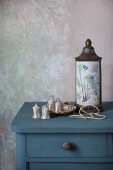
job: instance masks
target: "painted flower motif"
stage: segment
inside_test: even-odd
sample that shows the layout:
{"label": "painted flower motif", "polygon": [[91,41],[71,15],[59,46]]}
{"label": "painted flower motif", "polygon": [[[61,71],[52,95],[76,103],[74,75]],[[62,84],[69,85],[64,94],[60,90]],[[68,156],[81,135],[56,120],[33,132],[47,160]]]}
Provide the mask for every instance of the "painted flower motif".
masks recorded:
{"label": "painted flower motif", "polygon": [[92,74],[91,76],[90,74],[89,79],[93,81],[94,80],[94,76]]}
{"label": "painted flower motif", "polygon": [[88,81],[92,80],[93,82],[94,80],[94,75],[87,74],[84,78]]}
{"label": "painted flower motif", "polygon": [[84,70],[87,70],[89,68],[85,65],[83,65]]}

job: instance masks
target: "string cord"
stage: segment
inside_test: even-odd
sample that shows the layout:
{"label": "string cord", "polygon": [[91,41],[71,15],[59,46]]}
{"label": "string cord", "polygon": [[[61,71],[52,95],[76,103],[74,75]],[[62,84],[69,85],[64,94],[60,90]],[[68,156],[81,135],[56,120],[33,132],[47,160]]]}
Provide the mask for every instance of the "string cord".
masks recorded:
{"label": "string cord", "polygon": [[[88,119],[86,118],[90,119],[93,119],[100,120],[105,118],[107,116],[103,115],[100,115],[99,113],[100,111],[97,106],[90,104],[89,104],[82,106],[79,110],[79,115],[71,115],[68,117],[77,118],[81,118]],[[88,107],[91,106],[97,109],[97,110],[96,114],[95,112],[89,113],[84,110],[85,107]],[[86,114],[89,114],[90,116],[91,117],[83,115],[82,112]],[[94,116],[98,116],[99,117],[94,117]]]}

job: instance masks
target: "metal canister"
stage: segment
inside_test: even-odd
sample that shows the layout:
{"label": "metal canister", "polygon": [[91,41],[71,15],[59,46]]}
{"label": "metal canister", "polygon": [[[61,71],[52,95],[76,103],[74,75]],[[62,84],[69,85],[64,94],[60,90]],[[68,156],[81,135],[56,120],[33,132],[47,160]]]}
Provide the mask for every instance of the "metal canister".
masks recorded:
{"label": "metal canister", "polygon": [[75,58],[76,62],[76,71],[75,69],[76,77],[76,105],[78,109],[83,106],[88,105],[93,105],[98,107],[100,111],[101,109],[102,111],[102,99],[101,94],[102,96],[101,89],[101,60],[102,58],[98,56],[97,55],[95,52],[94,47],[92,47],[92,43],[90,39],[87,39],[85,44],[87,45],[83,48],[83,49],[82,53],[77,57]]}

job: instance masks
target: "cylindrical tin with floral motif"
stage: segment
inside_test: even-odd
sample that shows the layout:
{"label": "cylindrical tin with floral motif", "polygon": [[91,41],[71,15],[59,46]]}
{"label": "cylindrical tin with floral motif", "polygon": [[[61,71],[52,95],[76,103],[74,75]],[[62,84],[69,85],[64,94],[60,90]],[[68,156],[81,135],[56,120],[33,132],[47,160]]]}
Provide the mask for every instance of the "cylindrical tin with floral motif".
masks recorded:
{"label": "cylindrical tin with floral motif", "polygon": [[101,57],[97,56],[95,52],[93,47],[91,45],[91,40],[87,39],[89,40],[86,40],[86,47],[84,47],[82,52],[80,56],[75,58],[76,62],[76,70],[75,68],[76,76],[76,104],[79,106],[89,105],[93,105],[100,106],[101,104]]}

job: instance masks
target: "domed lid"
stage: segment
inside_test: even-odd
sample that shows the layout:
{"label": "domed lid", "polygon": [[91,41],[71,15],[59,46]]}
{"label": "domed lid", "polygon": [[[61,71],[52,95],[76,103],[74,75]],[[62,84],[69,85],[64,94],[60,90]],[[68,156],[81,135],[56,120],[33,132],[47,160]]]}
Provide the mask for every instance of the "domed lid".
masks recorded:
{"label": "domed lid", "polygon": [[79,56],[74,59],[77,61],[100,61],[102,58],[98,56],[97,55],[95,52],[94,48],[90,45],[92,45],[92,43],[90,39],[87,39],[85,43],[86,46],[84,47],[82,53],[81,52],[80,56]]}

